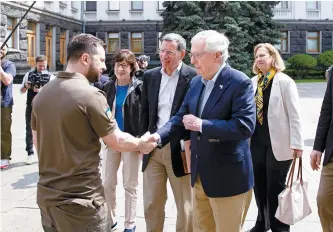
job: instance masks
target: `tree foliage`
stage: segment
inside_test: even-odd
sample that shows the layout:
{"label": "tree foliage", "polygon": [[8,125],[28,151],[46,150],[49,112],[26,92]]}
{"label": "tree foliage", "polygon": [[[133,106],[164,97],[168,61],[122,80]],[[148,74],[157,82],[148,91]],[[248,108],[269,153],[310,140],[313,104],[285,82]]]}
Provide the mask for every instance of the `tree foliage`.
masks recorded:
{"label": "tree foliage", "polygon": [[256,44],[265,42],[269,43],[276,44],[280,37],[279,26],[273,19],[273,8],[279,2],[269,2],[225,1],[167,1],[163,3],[166,8],[162,15],[164,22],[163,34],[174,32],[182,35],[187,40],[187,50],[190,51],[190,40],[195,34],[203,30],[212,29],[223,33],[229,38],[230,42],[229,53],[230,57],[228,62],[231,66],[244,72],[250,75],[253,58],[253,49]]}

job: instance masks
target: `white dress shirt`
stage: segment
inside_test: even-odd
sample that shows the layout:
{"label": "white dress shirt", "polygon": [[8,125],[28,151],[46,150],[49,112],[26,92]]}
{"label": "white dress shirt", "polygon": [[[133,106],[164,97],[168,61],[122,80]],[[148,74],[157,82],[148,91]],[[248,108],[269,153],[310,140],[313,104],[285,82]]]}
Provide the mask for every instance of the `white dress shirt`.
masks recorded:
{"label": "white dress shirt", "polygon": [[164,71],[162,67],[161,72],[162,76],[161,80],[159,93],[158,100],[158,112],[157,125],[156,125],[158,129],[162,127],[165,123],[169,121],[174,97],[179,78],[180,70],[182,66],[182,62],[180,62],[179,66],[175,69],[173,73],[169,77]]}

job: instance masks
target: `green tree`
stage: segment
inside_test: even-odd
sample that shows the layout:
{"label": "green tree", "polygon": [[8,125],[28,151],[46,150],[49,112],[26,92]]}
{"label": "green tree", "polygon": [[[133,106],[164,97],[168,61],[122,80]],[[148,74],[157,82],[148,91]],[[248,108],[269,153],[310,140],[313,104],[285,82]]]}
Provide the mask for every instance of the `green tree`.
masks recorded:
{"label": "green tree", "polygon": [[181,34],[188,41],[188,51],[190,48],[190,39],[198,32],[202,30],[212,29],[224,33],[229,38],[230,42],[229,53],[230,57],[228,61],[233,67],[242,71],[250,75],[253,58],[253,49],[256,44],[263,42],[275,44],[280,37],[279,26],[273,19],[273,7],[279,2],[253,2],[241,1],[237,2],[221,1],[198,1],[194,2],[188,1],[181,2],[177,1],[165,2],[164,5],[166,8],[162,15],[164,22],[163,34],[173,32]]}
{"label": "green tree", "polygon": [[162,36],[168,33],[177,33],[183,36],[187,43],[187,51],[191,50],[190,49],[190,41],[193,36],[200,31],[208,29],[207,25],[203,19],[204,12],[203,11],[205,4],[204,2],[180,1],[166,1],[162,3],[165,8],[161,15],[163,17],[164,25],[162,33]]}
{"label": "green tree", "polygon": [[249,18],[243,16],[244,14],[242,7],[242,2],[219,2],[214,1],[210,2],[206,2],[205,15],[205,20],[211,30],[212,29],[224,33],[228,37],[230,42],[229,51],[229,58],[228,62],[231,66],[248,74],[250,74],[250,67],[251,63],[250,54],[246,50],[248,43],[248,26],[250,22]]}
{"label": "green tree", "polygon": [[329,51],[325,51],[325,52],[320,54],[317,58],[318,65],[325,70],[330,66],[333,65],[333,50],[327,50]]}
{"label": "green tree", "polygon": [[279,29],[282,26],[277,21],[273,20],[274,13],[273,10],[275,6],[280,2],[277,1],[251,1],[247,2],[241,2],[245,15],[250,19],[248,33],[248,40],[249,38],[248,44],[246,48],[247,52],[251,53],[253,58],[253,50],[256,45],[260,43],[270,43],[274,45],[278,43],[281,36]]}

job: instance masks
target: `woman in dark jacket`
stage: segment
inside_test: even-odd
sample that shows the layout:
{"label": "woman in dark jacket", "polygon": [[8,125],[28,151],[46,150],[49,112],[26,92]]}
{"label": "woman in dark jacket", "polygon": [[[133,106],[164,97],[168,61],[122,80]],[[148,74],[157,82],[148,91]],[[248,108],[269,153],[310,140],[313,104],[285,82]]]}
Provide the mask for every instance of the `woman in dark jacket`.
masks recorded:
{"label": "woman in dark jacket", "polygon": [[[136,69],[136,60],[134,55],[130,50],[124,49],[116,53],[113,58],[114,76],[102,86],[102,90],[106,93],[107,101],[113,116],[116,119],[119,129],[134,136],[139,136],[139,128],[141,104],[141,97],[142,81],[138,80],[134,74]],[[116,217],[116,195],[117,173],[121,160],[123,161],[123,185],[125,192],[125,232],[131,232],[135,231],[136,225],[136,213],[138,181],[139,168],[141,159],[138,152],[120,152],[107,147],[102,167],[103,179],[106,200],[109,207],[113,226],[111,231],[115,231],[117,226]]]}

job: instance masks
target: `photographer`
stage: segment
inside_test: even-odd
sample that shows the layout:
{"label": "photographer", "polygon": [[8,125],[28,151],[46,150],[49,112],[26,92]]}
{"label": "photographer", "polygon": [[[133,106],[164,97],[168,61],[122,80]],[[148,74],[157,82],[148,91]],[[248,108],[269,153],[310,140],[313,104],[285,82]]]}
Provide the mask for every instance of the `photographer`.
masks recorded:
{"label": "photographer", "polygon": [[[6,45],[0,50],[0,59],[1,65],[0,69],[1,89],[1,169],[5,169],[9,167],[9,162],[11,158],[12,135],[11,134],[12,115],[13,97],[12,88],[13,90],[13,79],[16,74],[16,69],[14,63],[8,60],[4,60],[8,50],[8,46]],[[0,46],[2,46],[3,42],[0,42]]]}
{"label": "photographer", "polygon": [[33,164],[33,157],[34,153],[33,146],[33,140],[32,136],[31,125],[30,126],[32,108],[31,104],[33,99],[45,84],[56,77],[54,75],[47,71],[47,60],[46,56],[41,55],[36,57],[36,68],[33,70],[25,74],[21,86],[20,91],[23,95],[27,91],[27,103],[25,116],[26,120],[26,150],[28,154],[27,161],[26,159],[26,164]]}

